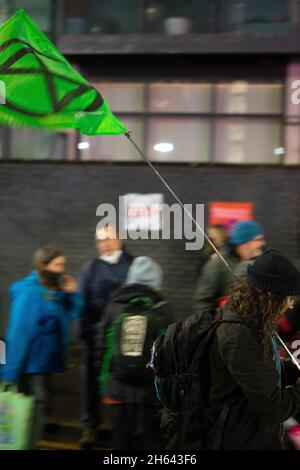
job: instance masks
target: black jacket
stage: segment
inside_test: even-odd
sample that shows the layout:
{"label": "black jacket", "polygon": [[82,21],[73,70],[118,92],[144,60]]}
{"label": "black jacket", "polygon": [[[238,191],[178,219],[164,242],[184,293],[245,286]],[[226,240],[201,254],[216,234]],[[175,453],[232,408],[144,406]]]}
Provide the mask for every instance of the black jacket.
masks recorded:
{"label": "black jacket", "polygon": [[84,268],[80,277],[80,286],[84,299],[84,309],[82,317],[81,330],[81,337],[84,339],[90,339],[90,336],[93,331],[92,325],[99,323],[108,302],[111,293],[120,287],[125,281],[130,265],[132,261],[132,257],[124,250],[118,263],[114,264],[110,264],[98,258],[88,263]]}
{"label": "black jacket", "polygon": [[[120,288],[115,292],[112,295],[100,325],[96,343],[97,353],[101,364],[106,350],[106,334],[116,317],[123,311],[124,307],[130,299],[137,297],[144,296],[150,297],[154,304],[152,308],[152,313],[160,317],[161,321],[160,325],[163,330],[172,320],[172,316],[169,303],[164,300],[161,294],[144,285],[136,284],[131,284]],[[119,400],[128,403],[133,403],[137,401],[141,401],[147,403],[152,403],[156,401],[156,395],[154,385],[154,381],[151,376],[151,385],[146,385],[142,387],[136,387],[125,384],[119,380],[114,376],[114,368],[112,363],[109,370],[109,376],[104,394],[115,400]],[[149,360],[151,352],[149,350]],[[149,371],[150,376],[152,371]]]}
{"label": "black jacket", "polygon": [[[281,449],[281,423],[296,413],[300,411],[300,385],[287,389],[279,388],[279,377],[273,357],[266,361],[262,358],[259,340],[254,325],[244,323],[240,324],[222,323],[218,328],[211,347],[210,354],[211,383],[210,392],[210,404],[218,417],[224,406],[229,405],[229,410],[223,431],[221,449]],[[230,305],[224,309],[224,318],[229,316],[241,320],[238,315],[230,311]],[[217,429],[213,427],[208,437],[208,441],[213,439]]]}

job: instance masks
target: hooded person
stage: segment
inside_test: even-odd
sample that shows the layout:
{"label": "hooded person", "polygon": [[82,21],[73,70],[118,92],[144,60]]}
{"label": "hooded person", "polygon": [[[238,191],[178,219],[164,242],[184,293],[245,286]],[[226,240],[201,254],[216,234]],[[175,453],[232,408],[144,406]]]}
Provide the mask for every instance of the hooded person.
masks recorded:
{"label": "hooded person", "polygon": [[[226,417],[223,421],[222,437],[220,447],[222,449],[276,450],[282,448],[282,425],[285,420],[300,412],[300,385],[285,387],[281,369],[278,347],[274,334],[278,326],[279,319],[291,305],[300,291],[300,274],[294,265],[286,258],[274,250],[267,250],[248,268],[247,279],[233,285],[230,292],[230,299],[223,309],[223,321],[218,327],[209,352],[210,374],[209,404],[216,419],[226,410]],[[213,426],[207,436],[208,441],[214,439],[217,429]]]}
{"label": "hooded person", "polygon": [[[265,248],[265,239],[263,229],[256,221],[248,220],[236,223],[230,233],[229,240],[229,244],[222,247],[220,252],[228,264],[231,270],[238,276],[246,273],[248,265],[261,254]],[[195,313],[201,314],[208,310],[212,311],[226,303],[230,286],[235,282],[235,278],[216,254],[213,254],[203,268],[197,283],[194,299],[194,305]]]}
{"label": "hooded person", "polygon": [[164,331],[171,319],[169,304],[165,301],[161,293],[162,281],[162,269],[155,261],[148,257],[136,257],[130,267],[125,285],[113,293],[102,321],[98,343],[99,353],[101,357],[102,367],[100,382],[100,391],[102,398],[102,403],[109,405],[112,412],[113,426],[113,449],[134,449],[138,448],[151,449],[159,448],[161,444],[158,438],[159,434],[159,424],[157,416],[157,403],[152,373],[146,366],[150,359],[152,344],[159,334]]}

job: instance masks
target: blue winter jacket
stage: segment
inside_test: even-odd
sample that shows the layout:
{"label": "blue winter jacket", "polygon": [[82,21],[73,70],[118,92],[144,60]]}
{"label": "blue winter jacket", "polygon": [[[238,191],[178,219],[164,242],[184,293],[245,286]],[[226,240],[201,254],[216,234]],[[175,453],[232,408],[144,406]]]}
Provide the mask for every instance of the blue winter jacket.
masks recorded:
{"label": "blue winter jacket", "polygon": [[11,307],[8,327],[6,335],[6,364],[0,367],[0,375],[2,380],[16,383],[24,373],[36,374],[64,372],[69,340],[69,325],[71,320],[79,317],[82,311],[83,301],[81,293],[66,293],[61,291],[55,292],[47,289],[40,282],[37,271],[32,271],[27,277],[18,281],[12,285],[10,289]]}

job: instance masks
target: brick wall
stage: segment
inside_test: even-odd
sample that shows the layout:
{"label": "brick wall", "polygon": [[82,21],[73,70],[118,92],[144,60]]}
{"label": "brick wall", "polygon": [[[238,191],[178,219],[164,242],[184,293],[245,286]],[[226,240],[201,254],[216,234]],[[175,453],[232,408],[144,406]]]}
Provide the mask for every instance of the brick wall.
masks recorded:
{"label": "brick wall", "polygon": [[[166,202],[174,202],[148,167],[142,164],[59,163],[0,162],[0,243],[1,249],[0,278],[1,326],[3,330],[6,321],[7,303],[7,289],[11,282],[27,273],[32,253],[37,246],[51,242],[59,243],[65,249],[70,261],[69,271],[77,276],[84,262],[94,256],[93,236],[97,221],[96,208],[102,202],[117,203],[119,195],[134,192],[164,192]],[[159,165],[161,172],[185,203],[207,203],[213,200],[236,201],[253,201],[255,205],[255,218],[264,225],[267,237],[271,245],[294,259],[299,258],[300,242],[299,191],[300,167],[261,167],[211,166]],[[163,266],[165,277],[165,293],[172,300],[176,317],[187,316],[191,311],[191,300],[196,281],[197,253],[184,250],[184,242],[176,240],[153,241],[129,241],[128,246],[134,255],[149,254]]]}

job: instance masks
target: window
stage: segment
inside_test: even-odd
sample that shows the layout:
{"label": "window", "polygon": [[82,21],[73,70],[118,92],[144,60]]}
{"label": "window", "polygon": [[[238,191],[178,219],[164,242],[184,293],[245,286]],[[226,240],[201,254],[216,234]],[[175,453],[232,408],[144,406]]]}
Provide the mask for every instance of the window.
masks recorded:
{"label": "window", "polygon": [[[282,156],[282,132],[283,88],[282,83],[251,83],[244,81],[234,81],[230,83],[220,83],[216,85],[216,113],[214,139],[215,144],[214,161],[232,163],[280,163]],[[242,118],[233,118],[238,114]]]}
{"label": "window", "polygon": [[141,14],[142,2],[145,0],[112,0],[108,1],[102,0],[76,1],[72,0],[64,0],[65,30],[65,34],[127,34],[140,32],[142,24]]}
{"label": "window", "polygon": [[[282,160],[282,129],[283,83],[252,83],[240,80],[230,82],[207,83],[154,81],[149,83],[145,82],[100,82],[95,85],[106,99],[111,109],[133,134],[134,138],[150,160],[158,162],[193,162],[254,163],[264,163],[275,164]],[[140,160],[139,156],[122,136],[109,136],[89,137],[81,136],[81,142],[85,142],[80,153],[81,160]]]}
{"label": "window", "polygon": [[[108,2],[104,0],[90,0],[89,2],[64,0],[65,34],[125,34],[148,33],[169,34],[175,31],[182,31],[197,33],[216,33],[226,31],[257,32],[264,31],[283,32],[292,29],[291,20],[298,0],[112,0]],[[174,18],[184,18],[184,23],[176,22],[171,27],[168,20]]]}
{"label": "window", "polygon": [[274,114],[281,113],[282,109],[283,91],[283,84],[250,84],[245,81],[234,81],[230,83],[224,83],[216,85],[216,109],[217,113],[246,114]]}
{"label": "window", "polygon": [[[157,161],[202,162],[208,162],[210,154],[210,133],[211,127],[208,119],[180,118],[162,118],[149,118],[148,125],[148,148],[147,154],[150,160]],[[158,144],[168,143],[172,145],[172,149],[168,152],[154,149]]]}
{"label": "window", "polygon": [[[138,154],[133,147],[128,141],[126,137],[122,135],[116,136],[103,135],[97,136],[87,136],[81,135],[78,147],[80,154],[80,159],[84,161],[97,160],[103,160],[130,161],[139,160],[140,158]],[[123,117],[122,121],[128,130],[134,130],[134,139],[139,146],[143,149],[143,130],[144,128],[142,119],[138,117]]]}
{"label": "window", "polygon": [[[110,109],[116,114],[121,113],[121,120],[128,130],[134,131],[134,139],[139,146],[143,147],[144,135],[144,121],[141,116],[145,111],[145,85],[142,83],[130,83],[118,82],[107,83],[106,82],[93,84],[109,104]],[[139,160],[139,156],[124,136],[85,136],[81,135],[78,147],[80,159],[84,161],[97,160],[105,160],[130,161]]]}
{"label": "window", "polygon": [[[279,82],[269,83],[240,81],[222,82],[150,81],[106,81],[96,82],[95,86],[102,94],[115,114],[133,134],[133,138],[149,159],[155,162],[171,162],[202,163],[209,162],[232,163],[263,163],[272,164],[281,163],[283,156],[283,85]],[[71,131],[57,133],[34,129],[3,129],[0,150],[0,158],[37,159],[57,160],[61,159],[89,161],[141,161],[139,154],[124,136],[87,136]]]}
{"label": "window", "polygon": [[51,17],[52,13],[52,0],[8,0],[3,0],[1,7],[3,8],[3,4],[7,4],[5,8],[7,10],[8,16],[14,14],[17,10],[22,8],[26,10],[26,11],[37,24],[42,31],[46,33],[51,33],[52,27],[52,21]]}
{"label": "window", "polygon": [[98,90],[108,103],[110,108],[114,112],[130,113],[139,112],[145,112],[145,85],[142,83],[123,83],[118,82],[116,83],[99,83],[94,84],[95,88]]}
{"label": "window", "polygon": [[271,120],[257,119],[253,120],[241,119],[216,119],[215,126],[215,161],[219,162],[236,163],[268,163],[272,164],[279,163],[281,158],[280,148],[282,148],[281,135],[281,126],[279,120]]}
{"label": "window", "polygon": [[140,26],[140,14],[141,4],[140,0],[111,0],[107,1],[101,0],[91,0],[89,3],[89,33],[95,34],[122,34],[127,33],[127,34],[139,32]]}
{"label": "window", "polygon": [[208,113],[211,111],[212,93],[212,84],[179,83],[154,83],[149,85],[149,112],[166,113]]}
{"label": "window", "polygon": [[[208,83],[155,82],[151,83],[141,83],[137,82],[127,83],[110,83],[102,82],[94,84],[108,102],[111,109],[129,130],[133,131],[133,137],[149,158],[154,161],[179,162],[206,162],[210,160],[211,142],[211,120],[206,115],[211,113],[213,86]],[[81,136],[80,148],[80,160],[140,160],[139,156],[123,137],[109,136],[89,137]],[[156,149],[158,144],[170,144],[173,149],[167,152]]]}
{"label": "window", "polygon": [[66,135],[62,133],[53,132],[36,129],[11,129],[10,132],[9,157],[14,159],[35,160],[61,160],[65,158],[67,152],[66,143]]}
{"label": "window", "polygon": [[[212,106],[212,85],[201,83],[151,83],[148,88],[148,102],[149,118],[147,121],[147,154],[150,159],[154,161],[174,161],[205,162],[209,161],[210,152],[211,126],[209,119],[200,117],[203,114],[210,114]],[[157,145],[166,143],[172,145],[172,150],[166,151],[157,150]]]}

